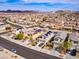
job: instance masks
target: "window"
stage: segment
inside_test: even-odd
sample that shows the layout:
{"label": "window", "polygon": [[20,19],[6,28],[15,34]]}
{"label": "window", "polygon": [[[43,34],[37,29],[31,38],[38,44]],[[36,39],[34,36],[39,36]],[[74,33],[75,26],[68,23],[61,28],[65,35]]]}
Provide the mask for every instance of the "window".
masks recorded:
{"label": "window", "polygon": [[74,44],[78,44],[78,41],[74,41]]}
{"label": "window", "polygon": [[56,41],[58,41],[57,37],[55,40]]}
{"label": "window", "polygon": [[41,43],[37,46],[41,47],[44,43]]}
{"label": "window", "polygon": [[60,42],[62,42],[62,39],[60,39]]}

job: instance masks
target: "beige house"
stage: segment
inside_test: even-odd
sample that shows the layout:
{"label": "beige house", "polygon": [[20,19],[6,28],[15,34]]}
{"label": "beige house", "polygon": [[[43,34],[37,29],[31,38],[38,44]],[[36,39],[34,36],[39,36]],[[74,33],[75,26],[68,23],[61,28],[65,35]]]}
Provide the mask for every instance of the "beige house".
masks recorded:
{"label": "beige house", "polygon": [[67,36],[67,33],[63,31],[59,32],[55,35],[53,43],[54,43],[54,47],[53,48],[57,47],[64,42]]}
{"label": "beige house", "polygon": [[72,33],[69,35],[69,39],[72,43],[72,46],[75,47],[78,45],[79,45],[79,35],[76,34],[76,33]]}

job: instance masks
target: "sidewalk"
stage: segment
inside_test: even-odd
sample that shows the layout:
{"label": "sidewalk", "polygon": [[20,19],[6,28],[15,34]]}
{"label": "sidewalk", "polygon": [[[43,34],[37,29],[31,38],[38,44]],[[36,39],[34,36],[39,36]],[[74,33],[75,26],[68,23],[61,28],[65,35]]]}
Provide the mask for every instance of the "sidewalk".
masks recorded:
{"label": "sidewalk", "polygon": [[16,40],[12,39],[9,37],[7,37],[3,35],[0,36],[1,37],[10,41],[18,44],[31,49],[44,53],[51,55],[52,55],[51,52],[51,51],[43,49],[42,48],[29,45],[26,44],[27,41],[23,42]]}
{"label": "sidewalk", "polygon": [[[4,38],[5,39],[9,40],[10,41],[31,49],[54,56],[55,56],[60,58],[67,59],[69,58],[69,59],[79,59],[79,58],[73,57],[67,54],[67,55],[65,55],[65,56],[64,55],[61,55],[64,56],[64,58],[63,57],[60,57],[61,54],[56,51],[53,50],[52,51],[46,50],[45,49],[41,49],[42,48],[34,47],[34,46],[30,46],[30,45],[29,46],[26,44],[27,41],[23,42],[16,40],[10,38],[10,37],[7,37],[2,35],[0,37]],[[67,56],[67,57],[66,57]]]}
{"label": "sidewalk", "polygon": [[77,58],[74,56],[72,56],[68,54],[67,53],[64,57],[64,59],[79,59],[79,58]]}

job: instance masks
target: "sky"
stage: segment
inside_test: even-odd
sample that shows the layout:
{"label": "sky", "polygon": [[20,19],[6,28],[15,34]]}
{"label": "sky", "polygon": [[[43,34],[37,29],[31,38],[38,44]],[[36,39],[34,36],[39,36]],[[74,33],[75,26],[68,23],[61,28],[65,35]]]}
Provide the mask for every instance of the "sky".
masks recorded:
{"label": "sky", "polygon": [[10,10],[8,9],[15,10],[28,10],[41,11],[47,11],[60,10],[68,10],[79,11],[79,0],[0,0],[0,10]]}

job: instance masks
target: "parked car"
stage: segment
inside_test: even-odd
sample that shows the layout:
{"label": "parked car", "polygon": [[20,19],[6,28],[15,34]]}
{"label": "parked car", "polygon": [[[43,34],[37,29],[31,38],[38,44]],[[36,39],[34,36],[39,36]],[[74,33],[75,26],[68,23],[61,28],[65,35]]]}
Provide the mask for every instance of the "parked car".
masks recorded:
{"label": "parked car", "polygon": [[15,53],[17,52],[15,48],[12,48],[11,51]]}

